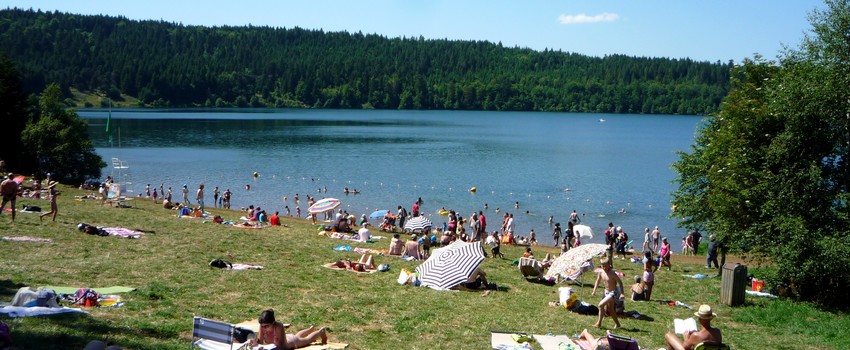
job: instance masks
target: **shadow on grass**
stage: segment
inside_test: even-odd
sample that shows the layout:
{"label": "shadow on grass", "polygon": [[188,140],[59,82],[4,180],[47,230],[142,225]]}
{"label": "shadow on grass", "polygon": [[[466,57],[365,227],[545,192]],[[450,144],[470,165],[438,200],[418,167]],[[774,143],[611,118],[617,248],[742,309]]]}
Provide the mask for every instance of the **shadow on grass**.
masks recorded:
{"label": "shadow on grass", "polygon": [[10,280],[0,280],[0,299],[4,300],[11,300],[20,288],[28,286],[21,283],[16,283]]}

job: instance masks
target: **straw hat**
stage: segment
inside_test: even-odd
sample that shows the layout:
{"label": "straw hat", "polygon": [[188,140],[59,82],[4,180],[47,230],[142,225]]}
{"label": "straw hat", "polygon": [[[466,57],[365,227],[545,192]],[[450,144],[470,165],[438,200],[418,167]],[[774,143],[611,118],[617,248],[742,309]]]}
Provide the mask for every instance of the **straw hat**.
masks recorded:
{"label": "straw hat", "polygon": [[715,312],[713,314],[711,306],[704,304],[700,306],[698,312],[694,313],[695,316],[701,319],[711,320],[717,316]]}

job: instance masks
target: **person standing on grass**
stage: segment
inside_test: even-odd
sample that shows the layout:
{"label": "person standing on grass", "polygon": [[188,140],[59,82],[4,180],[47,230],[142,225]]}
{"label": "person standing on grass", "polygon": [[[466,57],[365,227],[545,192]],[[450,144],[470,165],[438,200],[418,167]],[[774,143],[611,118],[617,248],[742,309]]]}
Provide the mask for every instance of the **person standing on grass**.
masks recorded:
{"label": "person standing on grass", "polygon": [[671,248],[669,243],[666,237],[662,238],[662,243],[660,251],[660,256],[661,266],[668,266],[668,271],[672,269],[671,260],[670,262],[671,252]]}
{"label": "person standing on grass", "polygon": [[698,255],[699,248],[701,241],[702,236],[699,231],[698,229],[695,229],[692,234],[692,244],[694,256]]}
{"label": "person standing on grass", "polygon": [[561,230],[560,223],[556,223],[553,231],[554,247],[558,247],[560,243],[560,239],[562,231]]}
{"label": "person standing on grass", "polygon": [[50,197],[50,203],[51,211],[46,213],[42,213],[39,217],[42,221],[44,216],[52,215],[52,221],[56,222],[56,218],[58,214],[58,210],[57,205],[56,198],[59,194],[59,192],[55,190],[55,186],[59,183],[53,182],[55,183],[49,184],[48,189]]}
{"label": "person standing on grass", "polygon": [[655,227],[651,234],[653,247],[652,250],[653,252],[657,252],[658,250],[660,239],[660,231],[658,226],[655,226]]}
{"label": "person standing on grass", "polygon": [[201,183],[196,193],[196,199],[199,205],[200,210],[203,212],[204,208],[204,190],[205,184]]}
{"label": "person standing on grass", "polygon": [[709,241],[706,260],[707,262],[707,268],[712,268],[712,263],[714,264],[714,268],[719,268],[718,259],[717,261],[718,255],[718,243],[714,234],[709,235]]}
{"label": "person standing on grass", "polygon": [[190,206],[190,203],[188,195],[189,192],[188,187],[185,183],[182,188],[182,190],[183,202],[184,206]]}
{"label": "person standing on grass", "polygon": [[0,194],[2,194],[2,206],[0,206],[0,216],[5,208],[7,202],[10,202],[12,211],[11,213],[12,217],[12,222],[16,221],[15,220],[16,212],[16,200],[18,189],[18,184],[13,179],[13,174],[9,173],[6,178],[0,185]]}
{"label": "person standing on grass", "polygon": [[595,296],[598,287],[601,281],[604,285],[604,289],[603,298],[598,305],[599,312],[597,322],[592,326],[599,329],[602,325],[602,321],[606,313],[610,315],[615,324],[615,329],[621,328],[615,308],[615,298],[620,298],[624,289],[622,281],[613,269],[608,258],[604,258],[600,261],[602,270],[597,272],[597,278],[592,293]]}

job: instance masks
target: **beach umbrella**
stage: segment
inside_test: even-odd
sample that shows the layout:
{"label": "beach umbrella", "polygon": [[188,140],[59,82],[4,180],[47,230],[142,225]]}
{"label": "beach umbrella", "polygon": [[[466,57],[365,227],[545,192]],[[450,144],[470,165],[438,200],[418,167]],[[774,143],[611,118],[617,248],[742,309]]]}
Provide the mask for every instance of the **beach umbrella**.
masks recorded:
{"label": "beach umbrella", "polygon": [[316,202],[308,208],[308,213],[313,214],[323,213],[334,209],[340,206],[341,203],[339,199],[333,198],[326,198]]}
{"label": "beach umbrella", "polygon": [[375,219],[376,218],[383,218],[388,212],[388,210],[377,210],[375,211],[369,215],[369,218]]}
{"label": "beach umbrella", "polygon": [[581,273],[582,265],[596,257],[605,254],[609,246],[602,244],[585,244],[580,246],[572,248],[555,259],[546,274],[545,278],[554,278],[559,275],[565,278],[573,278],[577,276]]}
{"label": "beach umbrella", "polygon": [[425,229],[433,227],[432,222],[427,218],[423,216],[416,216],[405,222],[404,226],[404,230],[407,231],[425,230]]}
{"label": "beach umbrella", "polygon": [[481,242],[468,243],[460,241],[445,247],[434,250],[431,255],[426,261],[416,268],[420,280],[423,285],[434,289],[443,290],[451,288],[465,282],[476,270],[484,259]]}
{"label": "beach umbrella", "polygon": [[589,226],[585,225],[579,225],[574,225],[573,227],[573,231],[577,237],[592,239],[593,238],[593,234],[592,230]]}

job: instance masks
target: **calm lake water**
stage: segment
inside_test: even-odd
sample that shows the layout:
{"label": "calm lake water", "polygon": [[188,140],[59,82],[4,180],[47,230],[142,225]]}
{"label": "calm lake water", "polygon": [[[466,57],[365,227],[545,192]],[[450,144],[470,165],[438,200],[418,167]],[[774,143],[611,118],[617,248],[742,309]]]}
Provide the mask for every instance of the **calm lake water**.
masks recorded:
{"label": "calm lake water", "polygon": [[[294,194],[300,194],[302,212],[306,215],[306,195],[341,198],[342,208],[358,216],[380,209],[409,208],[419,196],[424,200],[423,209],[437,225],[446,220],[435,212],[442,207],[458,210],[465,218],[487,206],[488,228],[497,228],[504,212],[514,213],[519,235],[526,235],[533,228],[541,242],[552,243],[549,215],[565,227],[568,214],[575,209],[600,237],[609,221],[621,226],[640,245],[644,227],[659,226],[663,235],[677,238],[684,234],[668,216],[674,175],[669,165],[677,158],[674,152],[688,150],[701,117],[656,115],[624,115],[512,112],[314,110],[186,111],[117,110],[112,112],[113,145],[109,144],[105,132],[106,110],[80,110],[80,116],[89,119],[90,133],[98,152],[108,162],[114,156],[129,163],[125,177],[132,196],[144,191],[145,184],[171,186],[179,202],[179,189],[186,183],[193,194],[200,183],[206,183],[207,205],[211,204],[213,186],[232,189],[234,209],[254,204],[273,212],[289,205],[295,215]],[[343,195],[343,187],[361,190],[359,195]],[[108,166],[102,176],[118,173]]]}

